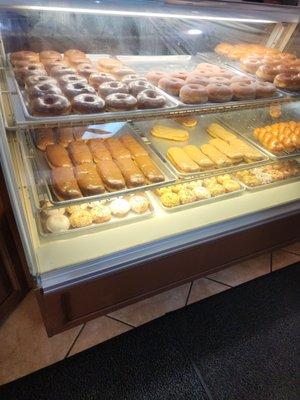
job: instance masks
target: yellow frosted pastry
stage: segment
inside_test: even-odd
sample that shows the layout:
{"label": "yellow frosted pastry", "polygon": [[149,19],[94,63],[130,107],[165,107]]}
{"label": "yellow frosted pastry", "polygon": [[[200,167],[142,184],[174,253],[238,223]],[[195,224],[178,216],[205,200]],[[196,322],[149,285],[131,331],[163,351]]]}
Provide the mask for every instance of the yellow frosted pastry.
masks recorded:
{"label": "yellow frosted pastry", "polygon": [[99,206],[92,208],[89,212],[92,217],[93,222],[96,223],[101,223],[108,222],[111,218],[111,211],[109,207],[105,205],[100,205],[102,206]]}
{"label": "yellow frosted pastry", "polygon": [[181,148],[177,147],[170,147],[167,152],[167,155],[169,159],[176,168],[181,171],[188,173],[197,172],[199,171],[199,167]]}
{"label": "yellow frosted pastry", "polygon": [[179,117],[181,118],[176,118],[176,122],[177,122],[186,127],[191,128],[196,126],[198,122],[197,121],[196,119],[189,117]]}
{"label": "yellow frosted pastry", "polygon": [[180,200],[178,194],[171,192],[166,192],[160,197],[162,204],[166,207],[174,207],[180,205]]}
{"label": "yellow frosted pastry", "polygon": [[222,126],[216,123],[212,123],[207,129],[208,133],[215,138],[219,138],[223,140],[228,141],[232,140],[236,138],[236,135],[222,127]]}
{"label": "yellow frosted pastry", "polygon": [[223,186],[227,193],[228,192],[233,192],[240,189],[240,184],[237,182],[233,180],[228,180],[224,182],[223,181]]}
{"label": "yellow frosted pastry", "polygon": [[223,186],[219,184],[214,184],[216,185],[210,185],[208,188],[209,191],[212,197],[218,196],[225,193],[225,188]]}
{"label": "yellow frosted pastry", "polygon": [[186,189],[181,189],[178,194],[181,204],[186,204],[191,203],[197,200],[197,198],[193,190],[185,188]]}
{"label": "yellow frosted pastry", "polygon": [[218,168],[229,166],[232,164],[231,160],[224,154],[222,153],[213,146],[209,144],[205,144],[200,147],[202,152],[206,155],[215,163]]}
{"label": "yellow frosted pastry", "polygon": [[205,178],[203,181],[203,185],[204,187],[208,187],[208,186],[217,184],[218,182],[216,177],[213,177],[209,178]]}
{"label": "yellow frosted pastry", "polygon": [[199,148],[193,145],[187,145],[182,148],[185,153],[195,162],[199,165],[201,169],[209,169],[214,167],[214,163],[204,154],[201,152]]}
{"label": "yellow frosted pastry", "polygon": [[225,141],[221,139],[217,138],[216,139],[212,139],[208,142],[211,144],[228,157],[233,161],[231,162],[241,162],[243,159],[243,153],[236,148]]}
{"label": "yellow frosted pastry", "polygon": [[187,141],[189,138],[189,134],[186,130],[180,129],[158,124],[159,125],[154,125],[151,130],[151,134],[155,137],[169,140],[178,141]]}
{"label": "yellow frosted pastry", "polygon": [[155,189],[155,194],[159,195],[157,196],[162,196],[163,194],[168,192],[172,192],[171,186],[167,186],[169,187],[164,187]]}
{"label": "yellow frosted pastry", "polygon": [[238,139],[230,140],[230,144],[233,149],[237,151],[242,153],[243,155],[244,160],[247,162],[259,161],[263,159],[264,157],[260,152],[251,146],[246,143],[242,140]]}
{"label": "yellow frosted pastry", "polygon": [[229,174],[225,174],[223,175],[217,176],[216,179],[219,184],[222,184],[227,181],[232,180],[231,176]]}
{"label": "yellow frosted pastry", "polygon": [[70,214],[71,214],[77,211],[86,210],[88,206],[88,204],[86,203],[82,203],[84,204],[73,205],[66,207],[66,211]]}
{"label": "yellow frosted pastry", "polygon": [[84,227],[92,224],[93,220],[93,218],[90,213],[86,210],[80,210],[72,213],[69,218],[70,223],[73,228],[75,228]]}

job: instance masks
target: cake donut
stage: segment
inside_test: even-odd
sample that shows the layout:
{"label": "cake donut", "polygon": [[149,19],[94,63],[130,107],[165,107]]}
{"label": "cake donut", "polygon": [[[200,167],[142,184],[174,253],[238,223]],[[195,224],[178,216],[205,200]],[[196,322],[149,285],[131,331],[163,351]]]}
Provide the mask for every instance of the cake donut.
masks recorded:
{"label": "cake donut", "polygon": [[197,85],[199,84],[185,84],[185,85],[181,87],[179,95],[180,100],[184,103],[187,104],[199,104],[204,103],[208,101],[208,92],[205,86]]}
{"label": "cake donut", "polygon": [[26,87],[34,86],[35,85],[45,83],[57,84],[57,80],[49,76],[45,75],[32,75],[28,77],[27,77],[24,82]]}
{"label": "cake donut", "polygon": [[83,82],[77,82],[73,83],[68,83],[63,89],[64,93],[67,98],[72,99],[76,96],[80,94],[96,94],[96,92],[94,88]]}
{"label": "cake donut", "polygon": [[208,78],[208,82],[210,82],[207,84],[211,84],[220,83],[226,85],[230,85],[231,83],[232,82],[228,79],[223,77],[217,76],[216,77],[212,77]]}
{"label": "cake donut", "polygon": [[81,76],[79,76],[75,74],[68,74],[66,75],[60,76],[58,79],[59,84],[63,87],[70,83],[79,83],[79,82],[87,84],[87,79]]}
{"label": "cake donut", "polygon": [[263,81],[273,82],[273,81],[275,77],[278,73],[276,67],[267,65],[262,65],[257,69],[256,74],[256,76],[260,79],[265,80]]}
{"label": "cake donut", "polygon": [[185,85],[185,81],[181,79],[175,78],[170,78],[164,77],[166,78],[161,78],[158,83],[158,87],[162,89],[168,93],[169,94],[175,96],[179,96],[180,89]]}
{"label": "cake donut", "polygon": [[123,84],[128,85],[130,82],[138,80],[146,80],[144,81],[148,80],[144,77],[136,74],[130,74],[132,75],[127,75],[122,78],[122,83],[125,83]]}
{"label": "cake donut", "polygon": [[235,73],[232,72],[225,68],[221,67],[219,67],[219,71],[217,75],[217,76],[221,76],[225,78],[230,79],[235,76]]}
{"label": "cake donut", "polygon": [[255,82],[255,79],[249,78],[245,76],[239,76],[237,75],[233,77],[230,80],[230,82],[231,84],[236,83],[240,83],[240,82],[248,84],[253,84],[251,83]]}
{"label": "cake donut", "polygon": [[171,72],[170,77],[174,78],[183,79],[181,80],[186,80],[189,74],[187,72],[183,71],[179,71],[177,72],[172,73]]}
{"label": "cake donut", "polygon": [[122,93],[127,94],[128,92],[128,88],[124,83],[116,81],[108,81],[110,82],[105,82],[100,85],[98,89],[98,93],[101,97],[105,98],[107,96],[111,94],[118,93]]}
{"label": "cake donut", "polygon": [[65,97],[61,95],[54,94],[50,94],[42,97],[38,97],[32,100],[30,103],[31,110],[33,115],[40,116],[65,115],[70,113],[71,106],[69,100]]}
{"label": "cake donut", "polygon": [[112,111],[130,110],[134,109],[137,105],[137,99],[131,95],[127,93],[115,93],[108,95],[105,99],[106,107]]}
{"label": "cake donut", "polygon": [[105,101],[100,97],[94,94],[87,94],[83,93],[85,94],[80,94],[74,97],[72,101],[72,107],[73,111],[81,114],[94,113],[98,113],[103,111],[105,106]]}
{"label": "cake donut", "polygon": [[196,70],[197,71],[202,71],[202,70],[213,73],[216,75],[220,70],[220,68],[216,65],[209,63],[201,63],[197,65]]}
{"label": "cake donut", "polygon": [[210,83],[209,81],[210,77],[200,74],[190,74],[186,80],[186,83],[197,84],[204,86],[206,86]]}
{"label": "cake donut", "polygon": [[249,57],[242,61],[241,66],[243,70],[252,74],[255,74],[258,68],[263,64],[263,60],[261,58],[257,57]]}
{"label": "cake donut", "polygon": [[226,102],[232,100],[233,95],[233,91],[231,87],[231,86],[226,85],[219,83],[215,83],[217,84],[209,84],[206,88],[208,93],[208,97],[209,101],[214,102]]}
{"label": "cake donut", "polygon": [[61,67],[60,65],[52,67],[50,71],[50,75],[56,78],[57,78],[64,75],[76,74],[76,70],[73,68],[67,66],[61,65]]}
{"label": "cake donut", "polygon": [[142,109],[161,108],[165,106],[166,104],[166,100],[164,96],[156,92],[155,90],[151,89],[146,89],[138,94],[137,97],[137,104],[138,108]]}
{"label": "cake donut", "polygon": [[129,89],[129,93],[136,97],[139,93],[147,89],[153,89],[153,85],[143,80],[137,80],[129,83],[128,87]]}
{"label": "cake donut", "polygon": [[95,88],[97,90],[102,83],[114,81],[116,80],[114,76],[110,74],[102,72],[95,72],[97,73],[92,73],[89,77],[89,84]]}
{"label": "cake donut", "polygon": [[156,86],[157,86],[160,79],[167,76],[167,73],[162,71],[149,71],[146,76],[147,80]]}
{"label": "cake donut", "polygon": [[284,74],[279,74],[275,77],[274,82],[275,86],[279,88],[285,89],[293,91],[299,91],[300,89],[300,74],[288,73],[282,73]]}
{"label": "cake donut", "polygon": [[111,73],[113,69],[117,67],[121,67],[123,64],[119,60],[111,58],[103,58],[98,61],[98,69],[103,72],[106,72]]}
{"label": "cake donut", "polygon": [[276,90],[276,88],[274,84],[269,82],[259,82],[259,81],[254,83],[255,86],[256,98],[260,98],[271,97],[275,94]]}
{"label": "cake donut", "polygon": [[42,97],[49,94],[54,94],[61,95],[62,93],[61,89],[56,85],[55,84],[47,83],[42,83],[35,85],[28,88],[27,93],[29,99],[33,99],[38,97]]}
{"label": "cake donut", "polygon": [[77,73],[81,76],[85,77],[87,80],[92,73],[97,73],[97,71],[91,64],[87,63],[80,63],[77,67]]}
{"label": "cake donut", "polygon": [[255,85],[253,84],[249,84],[242,82],[237,82],[232,84],[231,83],[231,87],[233,92],[233,99],[235,100],[239,100],[254,99],[256,94]]}

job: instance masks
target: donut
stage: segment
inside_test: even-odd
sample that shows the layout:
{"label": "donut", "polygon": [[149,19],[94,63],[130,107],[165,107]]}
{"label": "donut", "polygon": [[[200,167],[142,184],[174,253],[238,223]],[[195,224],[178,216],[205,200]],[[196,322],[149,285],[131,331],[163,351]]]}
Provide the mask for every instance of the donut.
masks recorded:
{"label": "donut", "polygon": [[56,78],[57,78],[64,75],[76,74],[76,70],[73,68],[67,66],[63,66],[63,65],[61,66],[56,66],[52,67],[50,71],[50,75]]}
{"label": "donut", "polygon": [[292,67],[298,71],[299,73],[300,71],[300,59],[295,59],[297,60],[292,60],[288,62],[288,65]]}
{"label": "donut", "polygon": [[278,56],[281,60],[295,60],[297,58],[294,54],[285,52],[281,52],[283,53],[279,53]]}
{"label": "donut", "polygon": [[83,83],[87,83],[87,79],[81,76],[80,76],[73,74],[69,74],[61,76],[58,79],[59,84],[63,87],[70,83],[75,83],[79,82]]}
{"label": "donut", "polygon": [[135,71],[132,69],[128,67],[116,67],[112,69],[111,73],[118,79],[122,79],[124,76],[129,75],[135,74]]}
{"label": "donut", "polygon": [[219,83],[215,83],[217,84],[209,84],[206,88],[208,93],[208,97],[209,101],[214,102],[226,102],[232,100],[233,94],[233,92],[231,86],[229,86]]}
{"label": "donut", "polygon": [[87,94],[83,93],[78,95],[74,97],[71,104],[72,104],[72,110],[77,113],[82,114],[94,113],[98,113],[103,111],[105,106],[105,101],[100,97],[94,94]]}
{"label": "donut", "polygon": [[242,61],[241,66],[241,67],[243,70],[252,74],[255,74],[260,65],[264,64],[263,63],[263,60],[260,58],[256,57],[252,57],[250,56]]}
{"label": "donut", "polygon": [[149,71],[146,76],[147,80],[156,86],[157,86],[160,79],[167,76],[167,73],[163,71]]}
{"label": "donut", "polygon": [[223,77],[218,77],[218,76],[216,77],[212,77],[208,78],[208,82],[210,82],[207,84],[211,84],[220,83],[226,85],[230,85],[231,83],[232,82],[228,79]]}
{"label": "donut", "polygon": [[231,88],[233,92],[233,99],[235,100],[239,100],[254,99],[256,94],[255,87],[255,85],[242,82],[231,83]]}
{"label": "donut", "polygon": [[231,50],[233,46],[231,44],[224,42],[222,42],[218,44],[214,50],[217,54],[223,55],[227,55]]}
{"label": "donut", "polygon": [[47,50],[39,53],[40,61],[43,63],[50,60],[54,61],[58,61],[62,60],[62,57],[60,53],[56,51],[51,50]]}
{"label": "donut", "polygon": [[129,93],[136,97],[139,93],[147,89],[154,89],[153,85],[143,80],[137,80],[129,83],[128,87],[129,89]]}
{"label": "donut", "polygon": [[185,84],[185,85],[181,87],[179,95],[180,100],[184,103],[187,104],[199,104],[206,103],[208,100],[208,92],[205,86],[200,85],[196,84]]}
{"label": "donut", "polygon": [[181,80],[186,80],[186,78],[187,78],[189,74],[187,72],[183,71],[177,71],[179,72],[174,72],[170,74],[170,77],[174,78],[183,79]]}
{"label": "donut", "polygon": [[38,97],[34,99],[30,102],[30,106],[33,115],[40,116],[63,115],[69,114],[71,109],[71,105],[68,99],[62,95],[50,94],[43,97]]}
{"label": "donut", "polygon": [[199,74],[204,75],[208,77],[213,77],[217,75],[217,73],[213,71],[203,68],[197,68],[196,70],[191,73],[194,74]]}
{"label": "donut", "polygon": [[166,104],[166,100],[164,96],[156,92],[155,90],[151,89],[146,89],[138,94],[137,97],[137,104],[138,108],[144,109],[161,108],[165,106]]}
{"label": "donut", "polygon": [[98,89],[98,93],[101,97],[106,98],[108,95],[116,93],[122,93],[127,94],[128,92],[128,87],[124,83],[116,81],[108,81],[110,82],[105,82],[100,85]]}
{"label": "donut", "polygon": [[123,64],[119,60],[111,58],[103,58],[99,60],[98,61],[98,69],[103,72],[106,72],[111,73],[113,69],[117,67],[121,67]]}
{"label": "donut", "polygon": [[92,64],[91,60],[85,57],[85,58],[78,57],[74,56],[75,57],[68,58],[68,64],[72,67],[76,69],[79,65],[84,63],[87,64]]}
{"label": "donut", "polygon": [[10,59],[13,65],[15,65],[15,62],[20,61],[27,61],[31,63],[39,62],[39,54],[35,52],[29,51],[17,51],[19,52],[14,52],[10,54]]}
{"label": "donut", "polygon": [[97,73],[97,71],[91,64],[87,63],[82,63],[77,66],[77,73],[81,76],[85,77],[87,80],[92,73]]}
{"label": "donut", "polygon": [[49,76],[45,75],[32,75],[28,77],[27,77],[24,82],[26,87],[28,87],[39,84],[44,83],[46,83],[57,84],[57,80]]}
{"label": "donut", "polygon": [[37,72],[34,71],[41,71],[41,74],[39,75],[47,75],[47,74],[42,63],[30,63],[23,67],[17,68],[14,69],[14,70],[16,77],[22,80],[23,79],[27,78],[28,76],[33,75]]}
{"label": "donut", "polygon": [[131,82],[137,80],[146,80],[144,81],[148,80],[144,77],[136,74],[130,74],[132,75],[127,75],[122,78],[122,82],[126,85],[127,85]]}
{"label": "donut", "polygon": [[63,66],[67,67],[67,65],[64,61],[60,60],[62,61],[45,60],[47,61],[43,62],[44,67],[49,74],[51,70],[54,67],[59,66]]}
{"label": "donut", "polygon": [[234,76],[235,76],[235,74],[227,69],[222,67],[219,67],[219,71],[217,75],[217,76],[221,76],[225,78],[230,79]]}
{"label": "donut", "polygon": [[86,57],[84,52],[81,51],[76,49],[70,49],[64,52],[64,57],[67,58],[75,56],[79,57],[84,58]]}
{"label": "donut", "polygon": [[204,86],[206,86],[210,83],[209,82],[210,77],[200,74],[196,74],[190,74],[186,80],[186,83],[197,84]]}
{"label": "donut", "polygon": [[232,85],[232,83],[237,83],[241,82],[249,84],[253,83],[255,80],[251,78],[249,78],[245,76],[241,76],[235,75],[237,76],[232,77],[230,81]]}
{"label": "donut", "polygon": [[105,99],[106,105],[108,109],[112,111],[127,110],[131,110],[135,108],[137,104],[137,99],[131,95],[126,93],[115,93],[108,95]]}
{"label": "donut", "polygon": [[279,88],[285,89],[293,91],[299,91],[300,89],[300,74],[290,73],[282,73],[284,74],[279,74],[275,77],[274,82],[275,86]]}
{"label": "donut", "polygon": [[13,66],[15,70],[16,67],[16,69],[25,67],[29,64],[33,62],[32,61],[24,60],[15,60]]}
{"label": "donut", "polygon": [[196,70],[196,71],[205,70],[208,72],[212,72],[216,74],[219,72],[220,68],[219,66],[209,63],[201,63],[197,65]]}
{"label": "donut", "polygon": [[276,66],[283,63],[283,60],[278,57],[268,56],[267,56],[263,58],[263,64],[261,65]]}
{"label": "donut", "polygon": [[175,96],[179,96],[180,89],[185,85],[185,81],[181,79],[175,78],[170,78],[164,77],[166,78],[161,78],[158,83],[158,87],[162,89],[168,93],[169,94]]}
{"label": "donut", "polygon": [[275,77],[278,73],[276,69],[276,67],[267,65],[262,65],[257,69],[256,74],[256,76],[260,79],[265,80],[263,81],[273,82],[273,81]]}
{"label": "donut", "polygon": [[258,81],[254,83],[255,86],[256,98],[260,98],[271,97],[276,93],[276,88],[274,84],[269,82],[260,82]]}
{"label": "donut", "polygon": [[95,89],[86,83],[84,82],[76,82],[72,83],[69,83],[65,85],[63,89],[64,93],[67,98],[72,99],[76,96],[80,94],[96,94],[96,93]]}
{"label": "donut", "polygon": [[286,73],[292,73],[297,74],[298,72],[297,68],[294,67],[296,66],[291,65],[288,63],[286,64],[281,64],[275,67],[277,74]]}
{"label": "donut", "polygon": [[62,93],[61,89],[56,85],[55,84],[47,83],[41,83],[35,85],[28,88],[27,93],[27,94],[30,100],[31,99],[38,97],[42,97],[49,94],[54,94],[61,95]]}
{"label": "donut", "polygon": [[116,80],[114,76],[110,74],[102,72],[95,72],[97,73],[92,73],[89,77],[89,84],[95,88],[97,90],[102,83],[107,82],[115,81]]}

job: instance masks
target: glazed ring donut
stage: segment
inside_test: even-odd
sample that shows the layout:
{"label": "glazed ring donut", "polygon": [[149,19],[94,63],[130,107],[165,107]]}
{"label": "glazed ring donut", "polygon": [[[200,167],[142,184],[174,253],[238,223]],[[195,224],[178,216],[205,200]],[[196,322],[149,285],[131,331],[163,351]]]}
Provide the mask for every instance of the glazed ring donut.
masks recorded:
{"label": "glazed ring donut", "polygon": [[116,67],[112,69],[111,73],[118,79],[122,79],[124,76],[129,75],[135,74],[135,71],[132,69],[128,67]]}
{"label": "glazed ring donut", "polygon": [[146,76],[147,80],[156,86],[157,86],[160,79],[167,76],[167,73],[163,71],[149,71]]}
{"label": "glazed ring donut", "polygon": [[292,73],[297,74],[299,72],[295,66],[291,65],[289,63],[287,64],[281,64],[276,67],[277,74],[286,73]]}
{"label": "glazed ring donut", "polygon": [[110,82],[105,82],[100,85],[98,89],[98,93],[101,97],[106,98],[108,95],[116,93],[121,93],[128,94],[128,87],[124,83],[116,81],[108,81]]}
{"label": "glazed ring donut", "polygon": [[123,77],[121,81],[126,85],[128,85],[130,82],[138,80],[146,80],[144,81],[148,80],[144,77],[136,74],[130,74],[132,75],[127,75]]}
{"label": "glazed ring donut", "polygon": [[139,93],[147,89],[154,89],[153,85],[143,80],[137,80],[129,83],[128,87],[129,89],[129,93],[136,97]]}
{"label": "glazed ring donut", "polygon": [[76,69],[79,65],[84,63],[87,64],[92,64],[91,60],[85,57],[86,58],[76,57],[75,56],[73,57],[68,58],[68,64],[72,67]]}
{"label": "glazed ring donut", "polygon": [[119,60],[111,58],[103,58],[98,61],[98,69],[103,72],[106,72],[111,73],[113,69],[117,67],[121,67],[123,64]]}
{"label": "glazed ring donut", "polygon": [[233,94],[232,88],[229,86],[219,83],[215,83],[217,84],[209,84],[206,88],[208,93],[208,97],[209,101],[214,102],[226,102],[232,100]]}
{"label": "glazed ring donut", "polygon": [[114,76],[110,74],[102,72],[95,72],[97,73],[92,73],[89,77],[89,84],[95,88],[97,90],[102,83],[107,82],[115,81],[116,80]]}
{"label": "glazed ring donut", "polygon": [[278,66],[278,65],[283,63],[284,61],[281,59],[277,57],[269,57],[271,56],[267,57],[267,56],[263,58],[263,63],[262,65],[274,66]]}
{"label": "glazed ring donut", "polygon": [[48,50],[47,51],[43,51],[39,53],[39,56],[42,63],[52,60],[53,61],[58,61],[62,60],[62,57],[60,53],[56,51]]}
{"label": "glazed ring donut", "polygon": [[83,82],[77,82],[73,83],[68,83],[63,89],[64,93],[67,98],[72,99],[76,96],[80,94],[96,94],[96,92],[94,88]]}
{"label": "glazed ring donut", "polygon": [[51,73],[50,72],[53,67],[60,66],[68,67],[66,63],[63,61],[57,61],[49,60],[45,60],[45,62],[43,63],[45,70],[46,68],[47,73]]}
{"label": "glazed ring donut", "polygon": [[76,74],[76,70],[73,68],[67,66],[63,66],[63,65],[61,66],[56,66],[52,67],[50,71],[50,75],[56,78],[58,78],[64,75]]}
{"label": "glazed ring donut", "polygon": [[67,84],[72,83],[77,83],[79,82],[87,84],[87,79],[81,76],[80,76],[73,74],[67,74],[69,75],[64,75],[59,77],[58,80],[59,84],[63,87],[62,88],[66,86]]}
{"label": "glazed ring donut", "polygon": [[300,89],[300,74],[288,73],[282,73],[284,74],[279,74],[275,77],[274,82],[274,83],[276,87],[285,89],[293,91],[299,91]]}
{"label": "glazed ring donut", "polygon": [[161,78],[158,83],[158,87],[162,89],[168,93],[169,94],[175,96],[179,96],[180,89],[185,85],[185,81],[181,79],[175,78],[169,78],[165,77],[167,78]]}
{"label": "glazed ring donut", "polygon": [[265,80],[263,81],[273,82],[273,81],[275,77],[278,73],[275,66],[261,65],[256,72],[256,76],[260,79]]}
{"label": "glazed ring donut", "polygon": [[81,58],[85,58],[86,57],[84,52],[81,51],[76,49],[70,49],[64,52],[64,57],[68,58],[71,57],[76,56]]}
{"label": "glazed ring donut", "polygon": [[97,71],[91,64],[87,63],[82,63],[77,66],[77,73],[81,76],[86,77],[84,78],[89,79],[89,76],[93,73],[97,73]]}
{"label": "glazed ring donut", "polygon": [[68,99],[62,95],[50,94],[43,97],[39,97],[32,100],[30,104],[31,109],[33,115],[40,116],[65,115],[69,114],[71,109],[71,105]]}
{"label": "glazed ring donut", "polygon": [[292,60],[287,64],[297,70],[299,73],[300,71],[300,59],[295,59],[297,60]]}
{"label": "glazed ring donut", "polygon": [[238,83],[240,82],[248,84],[252,84],[255,80],[251,78],[249,78],[245,76],[241,76],[235,75],[237,76],[232,77],[230,81],[232,85],[232,83]]}
{"label": "glazed ring donut", "polygon": [[177,72],[172,73],[171,72],[170,77],[179,79],[186,80],[189,74],[187,72],[183,71],[179,71]]}
{"label": "glazed ring donut", "polygon": [[211,84],[220,83],[226,85],[230,85],[231,83],[231,82],[229,79],[222,77],[215,76],[217,77],[212,77],[208,79],[210,85]]}
{"label": "glazed ring donut", "polygon": [[98,113],[103,111],[105,106],[105,101],[100,97],[96,95],[92,94],[82,94],[75,96],[72,101],[72,108],[74,112],[82,114],[94,113]]}
{"label": "glazed ring donut", "polygon": [[137,97],[137,104],[138,108],[144,109],[161,108],[165,106],[166,104],[166,100],[164,96],[152,89],[146,89],[138,94]]}
{"label": "glazed ring donut", "polygon": [[245,59],[242,61],[241,66],[243,70],[252,74],[255,74],[257,70],[263,63],[262,59],[257,57],[249,57]]}
{"label": "glazed ring donut", "polygon": [[279,53],[278,56],[280,59],[285,61],[287,60],[291,61],[289,60],[295,60],[297,58],[294,54],[285,52],[281,52],[283,53]]}
{"label": "glazed ring donut", "polygon": [[231,86],[233,93],[233,99],[236,100],[243,100],[254,99],[256,94],[255,85],[253,84],[249,84],[242,82],[235,82],[237,83],[232,83]]}
{"label": "glazed ring donut", "polygon": [[208,72],[214,72],[216,75],[219,72],[220,68],[219,66],[209,63],[201,63],[197,65],[196,70],[196,71],[201,70],[206,70]]}
{"label": "glazed ring donut", "polygon": [[209,82],[210,77],[200,74],[196,74],[196,73],[194,74],[190,74],[186,80],[186,83],[190,84],[198,84],[202,86],[206,86],[210,83]]}
{"label": "glazed ring donut", "polygon": [[225,78],[230,79],[234,76],[235,76],[235,74],[227,69],[222,67],[219,67],[219,71],[217,75],[217,76],[221,76]]}
{"label": "glazed ring donut", "polygon": [[191,73],[194,74],[199,74],[204,75],[208,77],[214,77],[219,74],[215,72],[204,68],[197,68],[196,70]]}
{"label": "glazed ring donut", "polygon": [[15,69],[17,69],[25,67],[29,64],[33,63],[32,61],[26,60],[15,60],[13,63],[14,70]]}
{"label": "glazed ring donut", "polygon": [[258,81],[254,83],[255,87],[256,98],[260,98],[273,97],[276,92],[276,88],[274,84],[269,82],[260,82]]}
{"label": "glazed ring donut", "polygon": [[231,44],[224,42],[222,42],[218,44],[214,50],[217,54],[223,55],[227,55],[229,51],[231,51],[233,46]]}
{"label": "glazed ring donut", "polygon": [[185,84],[180,90],[179,97],[182,102],[186,104],[199,104],[206,103],[208,100],[208,92],[205,86],[200,85],[196,84]]}
{"label": "glazed ring donut", "polygon": [[41,74],[39,75],[47,75],[47,74],[42,63],[31,63],[26,66],[21,68],[15,68],[14,70],[16,77],[20,79],[24,79],[27,77],[36,73],[36,71],[41,71]]}
{"label": "glazed ring donut", "polygon": [[106,105],[108,109],[112,111],[125,110],[131,110],[135,108],[137,104],[137,99],[131,95],[130,94],[122,93],[115,93],[108,95],[105,99]]}
{"label": "glazed ring donut", "polygon": [[27,61],[31,63],[34,63],[39,62],[39,54],[31,51],[19,51],[10,54],[10,59],[13,65],[15,65],[15,62],[20,61]]}
{"label": "glazed ring donut", "polygon": [[43,97],[46,95],[50,94],[54,94],[61,95],[62,93],[61,89],[57,86],[53,84],[49,83],[41,83],[36,85],[35,85],[28,88],[27,93],[29,99],[33,99],[39,97]]}
{"label": "glazed ring donut", "polygon": [[57,84],[57,80],[49,76],[45,75],[31,75],[25,79],[25,85],[26,87],[30,87],[38,84],[47,83],[56,85]]}

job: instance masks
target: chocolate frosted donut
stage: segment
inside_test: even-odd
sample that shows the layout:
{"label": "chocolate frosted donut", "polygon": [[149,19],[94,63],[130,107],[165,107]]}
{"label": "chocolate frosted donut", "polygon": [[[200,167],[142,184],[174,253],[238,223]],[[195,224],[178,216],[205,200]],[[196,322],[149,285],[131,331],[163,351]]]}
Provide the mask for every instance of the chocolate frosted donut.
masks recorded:
{"label": "chocolate frosted donut", "polygon": [[173,95],[174,96],[178,96],[181,88],[185,83],[185,81],[181,79],[175,78],[163,78],[159,80],[158,87],[164,90],[169,94]]}
{"label": "chocolate frosted donut", "polygon": [[105,98],[106,106],[111,110],[117,110],[115,111],[122,110],[131,110],[135,108],[137,104],[137,99],[131,95],[130,94],[120,93],[114,93],[109,95]]}
{"label": "chocolate frosted donut", "polygon": [[157,108],[161,108],[165,106],[166,104],[166,100],[164,96],[156,92],[155,90],[151,89],[146,89],[138,94],[137,97],[137,102],[138,108],[145,109]]}
{"label": "chocolate frosted donut", "polygon": [[144,77],[136,74],[130,74],[132,75],[127,75],[122,78],[122,84],[123,82],[126,86],[127,85],[131,82],[137,80],[146,80],[144,81],[148,80]]}
{"label": "chocolate frosted donut", "polygon": [[101,97],[106,98],[106,96],[116,93],[128,93],[128,87],[124,83],[116,81],[109,81],[111,82],[107,82],[103,83],[99,86],[98,93]]}
{"label": "chocolate frosted donut", "polygon": [[157,86],[160,79],[164,77],[167,77],[167,73],[163,71],[149,71],[146,76],[147,80],[156,86]]}
{"label": "chocolate frosted donut", "polygon": [[129,93],[136,97],[139,93],[147,89],[154,89],[153,85],[143,80],[137,80],[129,83],[128,87],[129,89]]}
{"label": "chocolate frosted donut", "polygon": [[72,101],[72,107],[73,111],[81,114],[94,113],[98,113],[103,111],[105,106],[105,101],[100,97],[96,95],[90,94],[81,94],[79,95],[74,97]]}
{"label": "chocolate frosted donut", "polygon": [[41,83],[36,85],[35,85],[28,88],[27,93],[29,99],[33,99],[37,97],[43,97],[46,95],[50,94],[54,94],[61,95],[62,93],[61,89],[57,86],[53,84],[49,83]]}
{"label": "chocolate frosted donut", "polygon": [[67,74],[69,75],[64,75],[58,78],[58,81],[61,86],[64,87],[68,84],[71,83],[83,83],[87,84],[87,79],[81,76],[80,76],[73,74]]}
{"label": "chocolate frosted donut", "polygon": [[115,81],[117,79],[112,75],[107,73],[101,72],[95,72],[97,73],[92,73],[89,77],[89,84],[95,88],[97,90],[102,83],[107,82]]}
{"label": "chocolate frosted donut", "polygon": [[243,100],[254,99],[256,94],[255,85],[253,84],[249,84],[242,82],[239,82],[231,84],[231,86],[233,93],[233,99],[236,100]]}
{"label": "chocolate frosted donut", "polygon": [[25,79],[25,86],[28,87],[44,83],[57,84],[57,80],[49,76],[45,75],[31,75]]}
{"label": "chocolate frosted donut", "polygon": [[73,99],[76,96],[80,94],[96,94],[96,92],[94,88],[83,82],[76,82],[74,83],[70,83],[66,85],[63,89],[64,93],[69,99]]}
{"label": "chocolate frosted donut", "polygon": [[209,101],[214,102],[226,102],[232,100],[233,94],[232,88],[229,86],[223,84],[217,83],[215,84],[209,84],[206,88],[208,92],[208,95]]}
{"label": "chocolate frosted donut", "polygon": [[39,76],[40,75],[47,75],[46,71],[42,63],[31,63],[26,66],[19,68],[15,68],[14,71],[17,78],[22,80],[32,75],[37,75],[37,72],[40,72]]}
{"label": "chocolate frosted donut", "polygon": [[54,67],[61,66],[68,67],[68,65],[63,61],[62,60],[58,61],[49,60],[45,60],[43,63],[44,67],[49,74],[51,70]]}
{"label": "chocolate frosted donut", "polygon": [[50,71],[50,75],[56,78],[57,78],[64,75],[76,74],[76,70],[73,68],[67,66],[63,66],[64,65],[60,66],[54,66]]}
{"label": "chocolate frosted donut", "polygon": [[91,64],[87,63],[82,63],[77,66],[77,73],[81,76],[85,77],[87,80],[92,73],[97,73],[96,67],[95,69]]}
{"label": "chocolate frosted donut", "polygon": [[69,100],[65,97],[61,95],[50,94],[43,97],[34,98],[30,103],[31,110],[33,115],[42,116],[64,115],[69,114],[71,107]]}
{"label": "chocolate frosted donut", "polygon": [[205,86],[200,85],[196,84],[185,84],[180,90],[179,97],[182,102],[186,104],[197,104],[206,103],[208,100],[208,92]]}
{"label": "chocolate frosted donut", "polygon": [[256,98],[261,98],[270,97],[274,95],[276,91],[276,89],[275,85],[269,82],[259,82],[259,81],[254,84],[255,86],[256,94]]}

